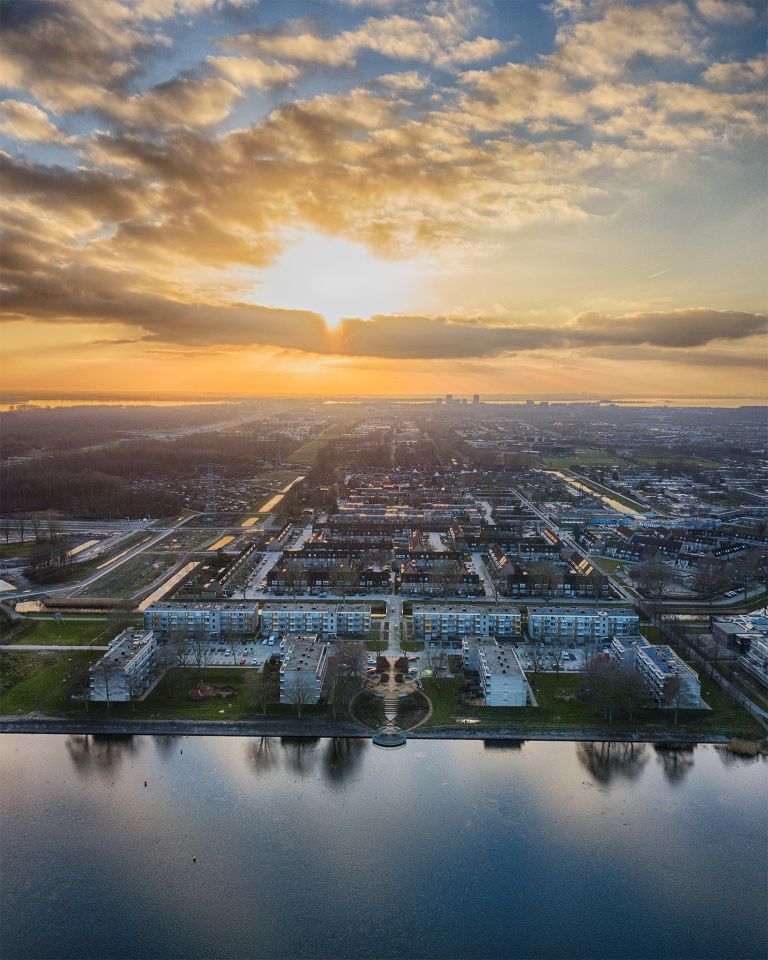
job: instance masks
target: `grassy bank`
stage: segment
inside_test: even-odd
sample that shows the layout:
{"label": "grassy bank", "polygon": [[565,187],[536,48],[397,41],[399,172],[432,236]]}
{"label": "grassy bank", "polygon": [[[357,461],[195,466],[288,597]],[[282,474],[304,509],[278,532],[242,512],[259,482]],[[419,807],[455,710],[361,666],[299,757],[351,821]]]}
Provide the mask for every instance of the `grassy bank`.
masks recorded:
{"label": "grassy bank", "polygon": [[66,620],[58,621],[29,618],[0,635],[0,643],[7,644],[56,645],[88,645],[94,643],[105,644],[112,638],[113,630],[108,620],[95,618],[91,620]]}
{"label": "grassy bank", "polygon": [[21,715],[33,713],[49,716],[78,715],[84,712],[84,703],[71,700],[71,694],[84,685],[89,665],[98,658],[99,653],[73,651],[45,654],[4,651],[0,654],[0,715]]}
{"label": "grassy bank", "polygon": [[702,681],[702,697],[711,710],[680,710],[678,726],[674,726],[674,710],[651,708],[640,711],[631,722],[625,718],[608,725],[601,711],[575,697],[583,681],[578,674],[540,674],[535,680],[530,677],[539,706],[520,708],[492,708],[458,705],[459,680],[442,680],[438,688],[433,680],[424,681],[424,691],[432,702],[434,711],[427,726],[454,726],[456,716],[478,719],[481,727],[491,730],[511,726],[522,731],[527,729],[567,731],[604,729],[607,736],[619,730],[641,734],[656,735],[667,732],[705,736],[719,734],[761,739],[765,734],[759,724],[730,697],[710,681]]}

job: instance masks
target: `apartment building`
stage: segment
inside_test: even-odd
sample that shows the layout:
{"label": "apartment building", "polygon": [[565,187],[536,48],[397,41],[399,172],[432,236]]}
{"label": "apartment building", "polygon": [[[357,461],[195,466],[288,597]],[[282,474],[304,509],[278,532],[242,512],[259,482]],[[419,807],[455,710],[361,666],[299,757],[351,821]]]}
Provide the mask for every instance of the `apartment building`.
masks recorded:
{"label": "apartment building", "polygon": [[520,610],[516,607],[505,605],[434,605],[425,603],[413,605],[413,629],[415,637],[428,641],[434,638],[443,639],[460,639],[475,636],[507,638],[520,637],[522,632],[522,620]]}
{"label": "apartment building", "polygon": [[282,662],[280,670],[280,702],[291,704],[317,704],[321,699],[328,666],[329,644],[313,634],[289,634],[281,642]]}
{"label": "apartment building", "polygon": [[201,602],[168,601],[151,604],[144,613],[144,625],[146,629],[151,629],[161,638],[184,632],[189,636],[201,635],[213,637],[229,634],[249,635],[257,633],[259,622],[258,608],[255,601]]}
{"label": "apartment building", "polygon": [[371,630],[371,609],[369,605],[360,603],[344,604],[282,603],[269,602],[264,604],[261,611],[261,623],[262,633],[278,636],[289,634],[318,634],[322,636],[337,635],[363,635]]}
{"label": "apartment building", "polygon": [[523,707],[527,705],[528,686],[523,669],[513,648],[508,646],[502,647],[495,641],[482,637],[465,638],[462,643],[462,655],[464,667],[477,673],[479,677],[481,694],[487,707]]}
{"label": "apartment building", "polygon": [[109,643],[107,653],[89,668],[89,699],[93,701],[112,702],[125,702],[142,698],[152,687],[158,678],[154,669],[154,656],[157,644],[152,629],[138,630],[130,628],[121,632]]}
{"label": "apartment building", "polygon": [[553,641],[562,640],[574,643],[607,638],[633,636],[639,634],[639,616],[630,608],[612,608],[604,609],[545,606],[528,608],[528,635],[533,640]]}
{"label": "apartment building", "polygon": [[701,694],[699,677],[668,645],[649,645],[636,650],[635,664],[643,679],[649,693],[656,703],[662,706],[677,706],[691,709],[701,706]]}

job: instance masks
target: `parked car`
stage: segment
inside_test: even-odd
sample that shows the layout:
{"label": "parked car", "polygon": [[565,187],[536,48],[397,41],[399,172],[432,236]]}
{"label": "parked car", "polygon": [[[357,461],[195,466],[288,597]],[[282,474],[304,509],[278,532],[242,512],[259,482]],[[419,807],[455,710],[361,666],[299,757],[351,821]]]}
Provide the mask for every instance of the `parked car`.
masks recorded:
{"label": "parked car", "polygon": [[253,665],[257,665],[258,663],[257,657],[256,659],[255,657],[251,659],[251,664]]}
{"label": "parked car", "polygon": [[241,666],[246,664],[246,660],[243,658],[242,657],[239,661],[239,665],[241,665]]}

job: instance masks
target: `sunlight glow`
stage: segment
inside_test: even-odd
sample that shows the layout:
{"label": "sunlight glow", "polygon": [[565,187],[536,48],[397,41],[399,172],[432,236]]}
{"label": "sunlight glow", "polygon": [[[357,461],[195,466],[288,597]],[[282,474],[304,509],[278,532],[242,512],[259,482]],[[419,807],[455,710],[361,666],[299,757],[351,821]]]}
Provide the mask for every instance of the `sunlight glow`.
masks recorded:
{"label": "sunlight glow", "polygon": [[413,262],[398,262],[379,260],[362,245],[317,234],[308,234],[286,250],[275,266],[266,272],[263,280],[253,292],[253,299],[263,305],[293,309],[304,309],[322,313],[329,327],[336,328],[343,317],[368,317],[374,314],[402,313],[414,308],[418,265]]}

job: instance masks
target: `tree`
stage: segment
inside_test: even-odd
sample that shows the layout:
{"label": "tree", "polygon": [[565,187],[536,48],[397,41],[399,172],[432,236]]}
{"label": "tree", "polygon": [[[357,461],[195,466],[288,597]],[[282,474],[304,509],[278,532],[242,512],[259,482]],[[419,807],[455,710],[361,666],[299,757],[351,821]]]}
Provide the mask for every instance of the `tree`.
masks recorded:
{"label": "tree", "polygon": [[677,725],[680,714],[680,709],[685,699],[685,689],[682,681],[679,676],[675,675],[674,677],[668,677],[664,687],[664,700],[675,710],[675,727]]}
{"label": "tree", "polygon": [[724,591],[728,583],[728,578],[722,563],[709,557],[696,568],[693,579],[693,589],[699,597],[706,600],[711,604],[713,598]]}
{"label": "tree", "polygon": [[297,716],[301,720],[302,712],[305,706],[314,702],[315,692],[314,676],[300,671],[292,671],[292,681],[284,685],[283,693],[286,701],[296,707]]}
{"label": "tree", "polygon": [[432,672],[432,678],[435,682],[435,686],[439,687],[442,680],[447,676],[448,668],[447,656],[444,650],[430,651],[427,655],[427,663],[428,667]]}
{"label": "tree", "polygon": [[625,715],[631,719],[634,713],[642,707],[646,700],[645,690],[639,674],[631,667],[619,664],[614,661],[602,661],[596,660],[584,674],[583,696],[600,709],[610,725],[616,716]]}
{"label": "tree", "polygon": [[274,672],[267,671],[266,664],[263,670],[255,669],[246,671],[246,688],[252,701],[261,711],[263,715],[267,714],[268,705],[276,700],[279,695],[279,687],[274,680]]}
{"label": "tree", "polygon": [[210,641],[202,624],[201,624],[194,627],[192,639],[192,653],[193,659],[198,671],[198,674],[202,676],[208,663],[210,652]]}
{"label": "tree", "polygon": [[163,677],[167,694],[170,699],[172,695],[170,679],[170,672],[172,668],[178,661],[177,657],[171,644],[167,642],[158,643],[155,649],[154,656],[154,668],[157,674]]}
{"label": "tree", "polygon": [[565,645],[561,641],[557,641],[550,649],[550,653],[556,674],[559,674],[564,662]]}
{"label": "tree", "polygon": [[536,641],[529,646],[528,651],[529,659],[531,664],[531,668],[534,678],[536,678],[544,665],[546,653],[546,646],[540,641]]}
{"label": "tree", "polygon": [[100,682],[103,689],[108,711],[111,712],[111,697],[114,687],[114,682],[116,678],[116,673],[119,668],[109,659],[109,653],[93,666],[92,673],[97,682]]}
{"label": "tree", "polygon": [[372,637],[367,645],[378,655],[382,655],[389,645],[388,638],[384,636],[384,630],[389,628],[387,621],[378,621],[373,630]]}

